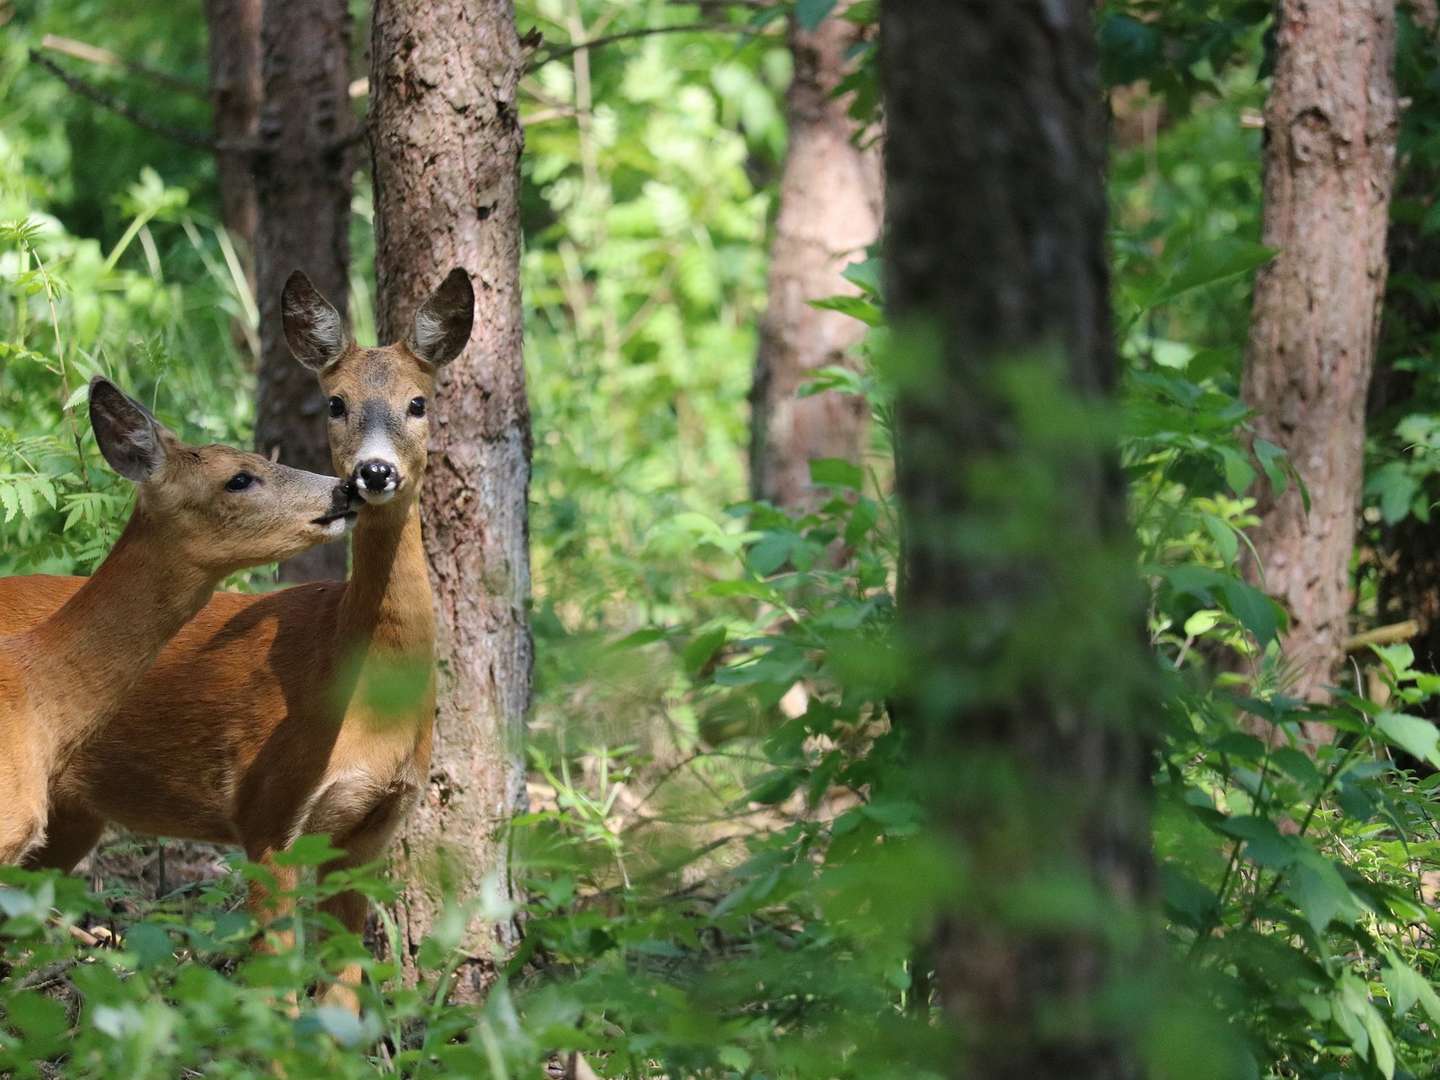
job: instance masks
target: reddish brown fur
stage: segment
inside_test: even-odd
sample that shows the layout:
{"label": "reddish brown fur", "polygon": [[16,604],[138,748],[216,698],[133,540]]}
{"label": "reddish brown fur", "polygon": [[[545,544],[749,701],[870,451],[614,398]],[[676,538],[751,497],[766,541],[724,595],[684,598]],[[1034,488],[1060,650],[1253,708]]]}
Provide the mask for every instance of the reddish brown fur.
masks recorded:
{"label": "reddish brown fur", "polygon": [[[53,781],[97,733],[165,643],[206,602],[221,579],[238,568],[286,558],[338,535],[337,526],[319,522],[346,501],[335,480],[280,467],[260,457],[221,446],[187,447],[146,416],[133,430],[144,430],[138,441],[110,441],[96,424],[102,447],[121,445],[124,453],[143,443],[150,453],[143,467],[131,458],[128,466],[146,471],[131,521],[105,562],[92,579],[11,578],[0,585],[0,789],[8,793],[0,815],[0,862],[17,862],[44,841]],[[227,491],[226,482],[242,471],[257,479],[246,491]],[[94,392],[114,403],[126,400],[112,387],[98,380]],[[155,745],[154,713],[140,740]],[[133,420],[144,413],[130,402],[120,408]]]}
{"label": "reddish brown fur", "polygon": [[[262,596],[219,593],[169,644],[103,733],[79,755],[55,786],[52,837],[33,862],[68,869],[91,849],[107,820],[140,832],[237,844],[274,874],[281,891],[295,886],[295,872],[272,859],[304,833],[326,832],[345,854],[321,874],[373,860],[382,854],[400,819],[427,779],[434,712],[432,595],[421,538],[419,491],[425,465],[429,421],[405,414],[410,400],[432,395],[436,368],[403,344],[380,349],[360,349],[344,338],[331,358],[295,351],[319,371],[323,391],[347,401],[347,415],[329,425],[336,472],[353,475],[364,433],[358,424],[364,401],[383,403],[402,420],[393,441],[403,479],[391,502],[363,507],[355,529],[349,582],[307,584]],[[43,618],[79,587],[83,578],[0,579],[0,633],[14,632]],[[399,709],[378,707],[371,683],[395,665],[423,665],[425,675],[417,694]],[[352,932],[361,933],[367,910],[363,897],[343,893],[323,906]],[[250,907],[263,920],[287,913],[287,903],[252,885]],[[353,964],[342,972],[332,997],[353,1009],[361,969]],[[465,305],[463,337],[436,364],[447,362],[468,338],[470,305]]]}

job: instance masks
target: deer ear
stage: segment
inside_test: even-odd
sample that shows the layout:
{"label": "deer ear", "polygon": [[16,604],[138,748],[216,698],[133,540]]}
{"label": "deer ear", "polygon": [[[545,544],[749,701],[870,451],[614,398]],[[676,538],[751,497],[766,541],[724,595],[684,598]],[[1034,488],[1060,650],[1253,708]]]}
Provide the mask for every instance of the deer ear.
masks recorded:
{"label": "deer ear", "polygon": [[406,337],[405,344],[419,358],[436,367],[449,363],[464,349],[472,330],[474,314],[474,292],[468,273],[462,268],[454,268],[435,292],[416,313],[411,331]]}
{"label": "deer ear", "polygon": [[109,381],[97,376],[90,383],[89,412],[97,443],[105,459],[117,473],[138,484],[152,479],[163,468],[166,458],[167,433],[144,407],[126,395]]}
{"label": "deer ear", "polygon": [[282,319],[285,336],[291,352],[300,363],[317,372],[340,358],[350,345],[349,332],[340,314],[313,285],[304,273],[297,270],[286,281],[282,294]]}

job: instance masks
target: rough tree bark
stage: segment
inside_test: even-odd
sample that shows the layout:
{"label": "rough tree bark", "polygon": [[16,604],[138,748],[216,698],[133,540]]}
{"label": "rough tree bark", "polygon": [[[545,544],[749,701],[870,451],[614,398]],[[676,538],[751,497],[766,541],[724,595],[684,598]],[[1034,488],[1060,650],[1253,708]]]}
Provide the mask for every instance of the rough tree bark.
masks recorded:
{"label": "rough tree bark", "polygon": [[224,147],[254,139],[257,133],[262,91],[260,52],[262,0],[205,0],[214,135],[222,145],[215,155],[223,225],[237,242],[253,290],[253,252],[258,214],[250,158],[243,150]]}
{"label": "rough tree bark", "polygon": [[787,95],[789,143],[780,189],[780,207],[772,249],[768,289],[769,306],[763,320],[752,393],[751,487],[754,497],[796,509],[814,504],[817,493],[810,483],[809,462],[817,458],[861,459],[867,411],[863,399],[830,391],[803,399],[796,394],[817,368],[845,364],[867,330],[862,323],[839,312],[816,310],[809,301],[858,291],[840,275],[878,237],[882,186],[879,155],[856,146],[858,126],[848,115],[849,98],[836,99],[834,91],[852,67],[845,52],[859,40],[859,27],[835,14],[811,31],[792,19],[788,37],[795,69]]}
{"label": "rough tree bark", "polygon": [[[468,349],[441,373],[423,501],[426,546],[436,595],[440,678],[438,714],[429,787],[404,827],[397,853],[397,878],[405,887],[395,909],[407,971],[413,975],[416,950],[440,912],[441,882],[433,872],[437,852],[450,867],[449,882],[464,899],[511,896],[504,826],[525,800],[521,745],[531,688],[532,649],[525,609],[530,589],[527,510],[531,441],[521,346],[519,168],[523,139],[516,107],[516,89],[523,65],[511,0],[377,0],[371,46],[371,125],[376,209],[377,317],[381,340],[398,340],[418,305],[453,266],[471,273],[477,297],[475,329]],[[457,974],[457,997],[477,997],[490,985],[496,962],[517,944],[518,928],[512,920],[484,921],[473,923],[466,944],[472,960]]]}
{"label": "rough tree bark", "polygon": [[[256,291],[260,317],[261,354],[258,375],[256,443],[260,453],[277,453],[287,465],[327,473],[331,466],[321,394],[313,374],[294,361],[284,338],[280,308],[283,283],[292,271],[301,269],[345,317],[348,293],[348,235],[352,182],[350,138],[354,125],[348,98],[349,16],[346,0],[264,0],[261,35],[263,96],[254,166],[255,191],[260,211],[256,231]],[[332,542],[281,565],[280,577],[287,582],[344,578],[346,546]]]}
{"label": "rough tree bark", "polygon": [[1242,389],[1258,435],[1284,448],[1309,489],[1311,508],[1307,516],[1297,491],[1262,496],[1259,526],[1252,531],[1266,589],[1288,606],[1292,622],[1282,644],[1295,674],[1295,696],[1319,699],[1342,657],[1351,597],[1349,570],[1363,480],[1364,409],[1376,346],[1387,268],[1385,243],[1393,178],[1398,111],[1394,81],[1395,7],[1393,0],[1282,0],[1278,8],[1275,70],[1265,115],[1263,240],[1279,254],[1258,274]]}
{"label": "rough tree bark", "polygon": [[[1100,427],[1067,417],[1057,403],[1027,421],[1021,405],[1050,383],[1077,407],[1112,402],[1116,380],[1107,269],[1104,116],[1089,0],[1012,0],[940,4],[887,0],[881,18],[886,114],[886,295],[898,339],[910,349],[891,358],[897,393],[897,482],[905,528],[901,613],[912,680],[896,702],[899,720],[917,732],[913,773],[942,839],[958,849],[966,892],[949,900],[929,951],[938,991],[958,1047],[950,1075],[983,1078],[1127,1077],[1140,1070],[1126,1039],[1097,1014],[1096,1001],[1139,964],[1104,928],[1138,924],[1151,887],[1142,595],[1130,559],[1123,484],[1114,447],[1076,433]],[[1007,918],[1019,891],[1076,879],[1105,905],[1103,926],[1049,926]]]}

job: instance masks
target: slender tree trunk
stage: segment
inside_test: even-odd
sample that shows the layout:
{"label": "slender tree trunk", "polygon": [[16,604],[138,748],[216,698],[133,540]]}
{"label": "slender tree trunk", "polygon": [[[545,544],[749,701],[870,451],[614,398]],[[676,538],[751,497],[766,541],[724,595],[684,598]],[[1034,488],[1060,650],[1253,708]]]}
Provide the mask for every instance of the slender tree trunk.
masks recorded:
{"label": "slender tree trunk", "polygon": [[[296,269],[302,269],[344,317],[348,294],[349,222],[352,187],[351,149],[346,145],[354,126],[348,98],[349,18],[346,0],[264,0],[262,30],[263,103],[259,126],[259,149],[255,157],[255,189],[260,211],[256,231],[257,298],[262,328],[255,443],[262,453],[278,453],[286,465],[326,473],[332,469],[320,392],[313,375],[294,361],[284,338],[280,308],[283,281]],[[345,544],[325,544],[280,566],[285,581],[337,579],[345,577]]]}
{"label": "slender tree trunk", "polygon": [[1282,0],[1278,8],[1276,65],[1265,117],[1264,242],[1279,253],[1257,278],[1243,386],[1244,399],[1256,412],[1256,434],[1284,448],[1310,491],[1311,507],[1308,515],[1296,490],[1262,498],[1259,526],[1252,533],[1267,590],[1287,605],[1292,621],[1282,645],[1297,677],[1292,693],[1309,699],[1321,697],[1342,657],[1351,600],[1350,569],[1363,477],[1364,410],[1377,339],[1387,268],[1385,244],[1393,176],[1398,111],[1394,81],[1395,3],[1391,0]]}
{"label": "slender tree trunk", "polygon": [[[523,141],[515,100],[522,61],[511,0],[377,0],[373,19],[371,77],[378,290],[377,318],[381,340],[399,340],[418,305],[453,266],[464,267],[473,277],[477,300],[475,330],[468,349],[441,373],[423,501],[426,540],[437,604],[440,695],[429,788],[404,827],[396,872],[405,889],[395,908],[406,970],[413,975],[416,950],[440,913],[440,884],[432,870],[438,852],[450,866],[448,879],[463,899],[512,897],[505,830],[511,815],[524,805],[523,729],[531,694],[532,653],[526,608],[530,588],[527,509],[531,439],[521,346],[519,164]],[[472,959],[457,976],[457,996],[479,997],[493,979],[495,963],[518,943],[515,922],[475,920],[465,945]]]}
{"label": "slender tree trunk", "polygon": [[[260,52],[262,0],[205,0],[214,135],[224,145],[253,140],[257,134],[262,92]],[[243,150],[221,148],[215,155],[223,224],[237,244],[253,291],[254,284],[253,255],[258,214],[250,158]]]}
{"label": "slender tree trunk", "polygon": [[[918,744],[913,770],[942,843],[955,846],[966,889],[948,901],[930,950],[939,996],[958,1046],[950,1075],[980,1078],[1124,1078],[1140,1071],[1127,1040],[1097,1007],[1117,979],[1135,975],[1142,939],[1114,931],[1139,924],[1150,886],[1147,741],[1143,727],[1150,672],[1142,641],[1142,595],[1134,573],[1118,457],[1088,410],[1113,402],[1116,379],[1107,269],[1104,116],[1089,0],[969,0],[940,4],[886,0],[881,17],[886,109],[886,294],[898,343],[889,363],[897,389],[897,480],[905,529],[901,611],[911,678],[896,707]],[[1062,883],[1093,895],[1099,914],[1067,925],[1011,916],[1020,898]]]}
{"label": "slender tree trunk", "polygon": [[769,306],[763,322],[752,393],[751,475],[753,496],[787,507],[806,507],[817,497],[810,483],[809,462],[817,458],[861,459],[867,407],[861,398],[830,391],[801,399],[797,392],[821,367],[845,365],[866,331],[865,326],[849,315],[812,308],[809,301],[858,292],[840,273],[878,238],[882,183],[879,155],[856,146],[857,125],[848,115],[849,97],[837,99],[833,93],[851,68],[845,52],[858,41],[858,27],[835,14],[809,32],[792,19],[789,36],[795,71],[787,95],[789,144],[780,190],[780,205],[769,273]]}

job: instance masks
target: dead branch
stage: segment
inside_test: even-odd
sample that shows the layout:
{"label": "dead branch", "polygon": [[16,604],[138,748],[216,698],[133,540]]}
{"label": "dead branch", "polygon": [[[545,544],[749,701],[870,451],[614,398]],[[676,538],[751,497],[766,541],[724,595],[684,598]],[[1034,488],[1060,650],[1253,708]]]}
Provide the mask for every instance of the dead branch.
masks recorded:
{"label": "dead branch", "polygon": [[527,70],[532,71],[552,61],[564,59],[580,51],[602,47],[614,43],[662,34],[683,33],[733,33],[743,36],[765,36],[763,32],[743,25],[710,22],[639,28],[614,33],[579,42],[556,46],[536,53],[527,65]]}
{"label": "dead branch", "polygon": [[108,49],[79,40],[47,33],[39,44],[41,48],[68,56],[94,65],[118,68],[201,100],[209,101],[209,90],[204,86],[122,56]]}
{"label": "dead branch", "polygon": [[220,147],[216,140],[205,133],[174,125],[149,115],[120,98],[69,72],[34,48],[28,54],[30,60],[56,77],[75,93],[107,110],[128,120],[138,127],[194,148],[213,152]]}

